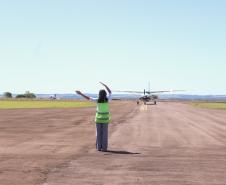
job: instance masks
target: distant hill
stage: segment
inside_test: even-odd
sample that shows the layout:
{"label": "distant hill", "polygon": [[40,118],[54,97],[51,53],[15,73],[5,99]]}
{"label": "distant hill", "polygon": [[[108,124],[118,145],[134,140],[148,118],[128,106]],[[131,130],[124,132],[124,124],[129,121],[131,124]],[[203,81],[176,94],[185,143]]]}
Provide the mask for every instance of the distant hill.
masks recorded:
{"label": "distant hill", "polygon": [[[179,94],[161,94],[160,96],[159,94],[159,99],[166,100],[194,100],[219,101],[226,101],[226,95],[197,95]],[[113,94],[112,97],[114,99],[138,99],[140,96],[141,95],[127,94]],[[83,99],[82,97],[75,94],[71,94],[69,93],[67,94],[56,94],[57,99]],[[55,95],[53,94],[36,94],[37,98],[44,99],[49,99]],[[89,96],[94,97],[94,98],[98,96],[97,94],[86,94]],[[0,94],[0,98],[3,98],[3,96],[4,95]],[[13,97],[17,96],[15,95],[17,94],[13,94]]]}
{"label": "distant hill", "polygon": [[[159,95],[159,99],[168,100],[204,100],[221,101],[226,101],[226,95],[196,95],[178,94],[161,94],[163,95]],[[125,94],[113,94],[112,97],[114,99],[138,99],[140,96],[141,95]],[[62,99],[83,99],[82,97],[75,94],[56,94],[57,98]],[[48,98],[53,95],[39,94],[37,94],[37,97],[40,98]],[[87,95],[95,98],[99,95],[95,94],[87,94]]]}
{"label": "distant hill", "polygon": [[226,95],[195,95],[179,94],[163,94],[158,97],[161,99],[165,99],[182,100],[205,100],[209,101],[207,100],[216,101],[226,101]]}

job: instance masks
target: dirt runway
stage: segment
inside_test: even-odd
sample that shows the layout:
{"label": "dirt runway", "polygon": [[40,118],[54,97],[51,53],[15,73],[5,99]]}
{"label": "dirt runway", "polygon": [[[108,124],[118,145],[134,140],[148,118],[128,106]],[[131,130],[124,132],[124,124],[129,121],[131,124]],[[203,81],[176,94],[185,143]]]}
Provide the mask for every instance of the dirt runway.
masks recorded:
{"label": "dirt runway", "polygon": [[105,184],[110,185],[118,184],[123,185],[151,184],[156,185],[226,185],[226,110],[212,110],[195,108],[184,103],[166,102],[159,102],[157,106],[151,105],[142,105],[136,106],[136,102],[113,102],[111,106],[112,118],[112,122],[109,127],[109,152],[104,153],[95,151],[95,124],[93,123],[95,108],[69,109],[30,109],[0,110],[0,184],[5,185],[74,185],[92,184],[99,185]]}

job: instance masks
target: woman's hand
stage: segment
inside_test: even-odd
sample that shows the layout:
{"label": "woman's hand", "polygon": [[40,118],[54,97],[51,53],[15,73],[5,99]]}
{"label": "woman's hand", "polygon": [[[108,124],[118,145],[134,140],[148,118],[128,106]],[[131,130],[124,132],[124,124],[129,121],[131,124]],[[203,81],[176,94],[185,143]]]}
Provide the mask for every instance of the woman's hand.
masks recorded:
{"label": "woman's hand", "polygon": [[111,91],[109,87],[105,84],[101,82],[99,83],[101,84],[106,88],[109,93],[110,95],[111,93]]}
{"label": "woman's hand", "polygon": [[77,90],[75,92],[80,95],[82,94],[81,91]]}
{"label": "woman's hand", "polygon": [[78,90],[74,91],[79,95],[80,95],[85,98],[85,99],[90,100],[91,98],[82,93],[82,92]]}

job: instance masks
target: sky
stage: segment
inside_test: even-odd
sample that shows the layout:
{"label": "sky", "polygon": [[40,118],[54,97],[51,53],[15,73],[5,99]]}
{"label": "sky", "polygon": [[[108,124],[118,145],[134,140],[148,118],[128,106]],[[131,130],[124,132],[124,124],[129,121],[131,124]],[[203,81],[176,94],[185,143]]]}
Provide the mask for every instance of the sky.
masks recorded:
{"label": "sky", "polygon": [[7,91],[14,93],[22,93],[28,90],[35,93],[72,93],[77,89],[86,92],[96,93],[101,87],[99,81],[105,82],[114,90],[142,90],[148,87],[148,81],[152,90],[184,89],[187,94],[226,94],[226,0],[116,0],[38,0],[0,0],[0,93]]}

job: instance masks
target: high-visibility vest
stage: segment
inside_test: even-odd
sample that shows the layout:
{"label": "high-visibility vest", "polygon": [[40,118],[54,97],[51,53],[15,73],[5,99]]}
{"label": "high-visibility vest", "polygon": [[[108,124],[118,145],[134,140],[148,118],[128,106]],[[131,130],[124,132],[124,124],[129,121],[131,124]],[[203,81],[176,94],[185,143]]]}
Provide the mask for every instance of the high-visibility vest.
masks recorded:
{"label": "high-visibility vest", "polygon": [[96,123],[109,123],[110,121],[109,105],[109,103],[97,103],[96,115],[95,120]]}

